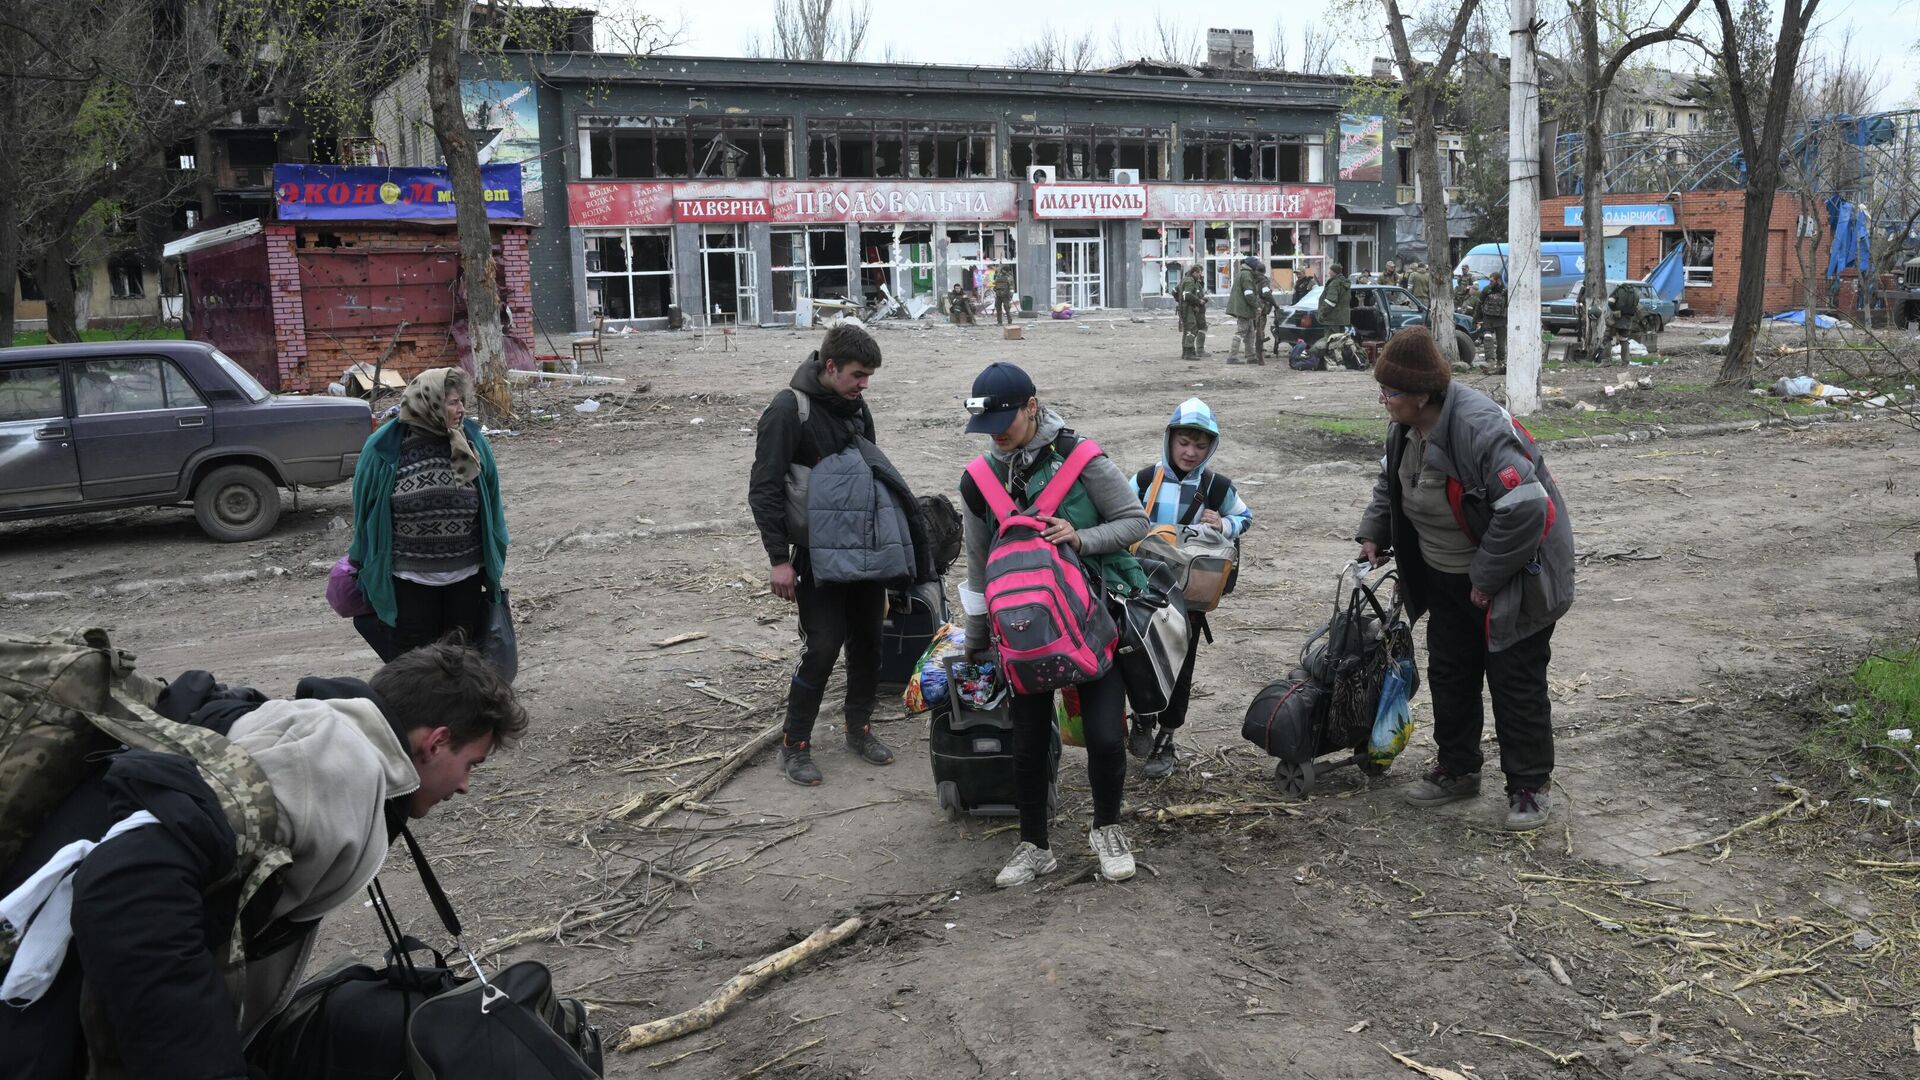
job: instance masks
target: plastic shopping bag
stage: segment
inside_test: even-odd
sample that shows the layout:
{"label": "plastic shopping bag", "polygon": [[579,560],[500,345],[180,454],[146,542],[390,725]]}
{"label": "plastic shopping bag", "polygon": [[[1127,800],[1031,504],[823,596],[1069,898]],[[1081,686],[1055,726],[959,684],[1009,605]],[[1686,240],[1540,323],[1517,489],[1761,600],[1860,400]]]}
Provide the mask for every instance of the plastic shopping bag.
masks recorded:
{"label": "plastic shopping bag", "polygon": [[1386,767],[1406,748],[1414,729],[1410,708],[1410,698],[1413,687],[1417,684],[1417,673],[1412,656],[1402,656],[1390,660],[1381,687],[1379,702],[1367,747],[1368,756],[1375,765]]}

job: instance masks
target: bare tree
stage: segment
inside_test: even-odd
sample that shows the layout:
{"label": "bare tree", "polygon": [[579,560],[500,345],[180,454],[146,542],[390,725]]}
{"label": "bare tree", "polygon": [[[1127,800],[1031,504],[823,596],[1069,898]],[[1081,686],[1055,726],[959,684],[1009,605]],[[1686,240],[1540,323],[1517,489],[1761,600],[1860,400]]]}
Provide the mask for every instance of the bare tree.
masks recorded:
{"label": "bare tree", "polygon": [[[1679,39],[1702,0],[1687,0],[1663,26],[1648,13],[1634,11],[1630,0],[1615,0],[1603,6],[1602,0],[1569,0],[1578,48],[1581,99],[1583,224],[1585,259],[1582,324],[1588,349],[1597,355],[1604,307],[1607,299],[1601,176],[1605,163],[1605,122],[1608,94],[1626,63],[1643,50]],[[1602,23],[1612,38],[1606,47],[1601,42]]]}
{"label": "bare tree", "polygon": [[[1750,16],[1757,4],[1764,19],[1764,0],[1746,0],[1747,10],[1737,15],[1731,0],[1713,0],[1720,24],[1718,59],[1748,173],[1741,234],[1741,260],[1735,311],[1726,356],[1717,380],[1722,384],[1745,384],[1751,381],[1755,344],[1763,311],[1769,225],[1776,193],[1783,181],[1780,157],[1788,109],[1766,106],[1789,101],[1795,85],[1803,46],[1820,0],[1781,0],[1780,23],[1767,70],[1758,70],[1749,62],[1754,51],[1750,34],[1743,36],[1741,14]],[[1764,98],[1756,98],[1755,91],[1763,86]]]}
{"label": "bare tree", "polygon": [[1076,38],[1056,30],[1050,25],[1042,27],[1039,36],[1028,43],[1014,47],[1008,54],[1008,66],[1016,68],[1078,72],[1091,70],[1098,66],[1099,49],[1091,30]]}
{"label": "bare tree", "polygon": [[1148,38],[1149,52],[1146,58],[1175,64],[1198,65],[1205,59],[1204,43],[1196,26],[1182,22],[1177,16],[1171,16],[1162,9],[1156,9]]}
{"label": "bare tree", "polygon": [[1283,20],[1276,20],[1264,58],[1265,66],[1272,69],[1314,75],[1326,75],[1337,74],[1333,54],[1336,40],[1330,31],[1309,23],[1302,31],[1298,67],[1293,66],[1291,62],[1294,56],[1287,27]]}
{"label": "bare tree", "polygon": [[872,13],[871,0],[852,0],[840,5],[836,16],[836,0],[775,0],[770,35],[750,35],[746,50],[749,56],[781,59],[853,61],[860,59],[867,43]]}
{"label": "bare tree", "polygon": [[[1445,188],[1442,177],[1436,124],[1478,5],[1478,0],[1459,0],[1457,9],[1434,23],[1434,60],[1416,60],[1414,52],[1418,31],[1397,0],[1383,0],[1396,65],[1401,73],[1401,118],[1412,129],[1414,158],[1419,182],[1424,234],[1430,263],[1444,264],[1449,250]],[[1442,279],[1431,292],[1429,324],[1436,327],[1453,326],[1452,294]],[[1459,359],[1453,334],[1437,333],[1435,342],[1449,361]]]}

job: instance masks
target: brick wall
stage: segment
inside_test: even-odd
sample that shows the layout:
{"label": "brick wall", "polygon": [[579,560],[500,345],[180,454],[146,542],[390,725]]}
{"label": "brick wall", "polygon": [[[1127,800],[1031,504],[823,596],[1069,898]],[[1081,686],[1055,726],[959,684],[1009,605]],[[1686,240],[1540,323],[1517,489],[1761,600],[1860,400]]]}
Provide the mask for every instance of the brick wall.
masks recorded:
{"label": "brick wall", "polygon": [[[1741,235],[1746,195],[1740,191],[1683,192],[1675,209],[1675,226],[1639,226],[1626,229],[1628,274],[1643,279],[1660,262],[1662,233],[1679,229],[1713,233],[1716,241],[1712,284],[1689,286],[1685,289],[1685,301],[1696,313],[1725,317],[1734,314],[1742,255]],[[1765,278],[1764,311],[1774,312],[1802,305],[1802,273],[1794,245],[1797,220],[1801,212],[1798,197],[1784,191],[1776,196],[1770,221]],[[1543,201],[1541,209],[1542,236],[1551,239],[1581,240],[1582,228],[1565,226],[1565,207],[1580,205],[1580,196],[1568,196]],[[1664,193],[1611,193],[1602,197],[1602,204],[1644,204],[1666,202]],[[1815,274],[1820,274],[1825,256],[1816,259]]]}
{"label": "brick wall", "polygon": [[506,230],[502,236],[500,261],[502,285],[501,301],[510,313],[509,336],[521,342],[530,352],[533,348],[532,279],[528,229],[514,228]]}
{"label": "brick wall", "polygon": [[281,392],[298,393],[310,390],[305,372],[308,351],[300,269],[294,247],[295,227],[290,225],[266,225],[265,229],[275,346],[275,361],[278,377],[275,389]]}

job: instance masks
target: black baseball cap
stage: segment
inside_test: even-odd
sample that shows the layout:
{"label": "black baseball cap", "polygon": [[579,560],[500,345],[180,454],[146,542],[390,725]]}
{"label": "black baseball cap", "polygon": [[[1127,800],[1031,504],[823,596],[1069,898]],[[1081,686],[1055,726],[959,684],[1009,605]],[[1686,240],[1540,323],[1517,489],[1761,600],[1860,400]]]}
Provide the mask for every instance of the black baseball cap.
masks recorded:
{"label": "black baseball cap", "polygon": [[1036,395],[1036,386],[1025,371],[1009,362],[995,362],[987,367],[975,378],[966,406],[971,418],[965,428],[966,433],[996,435],[1004,432],[1022,407]]}

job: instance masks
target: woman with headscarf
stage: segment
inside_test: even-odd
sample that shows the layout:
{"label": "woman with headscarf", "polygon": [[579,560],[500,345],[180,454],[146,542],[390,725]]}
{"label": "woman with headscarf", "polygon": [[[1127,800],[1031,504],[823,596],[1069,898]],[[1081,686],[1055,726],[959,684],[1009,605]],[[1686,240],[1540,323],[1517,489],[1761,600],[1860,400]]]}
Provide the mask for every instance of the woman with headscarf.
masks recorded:
{"label": "woman with headscarf", "polygon": [[487,603],[499,603],[508,537],[493,454],[477,421],[466,416],[465,407],[472,394],[472,379],[460,368],[433,368],[419,374],[406,387],[397,418],[387,421],[369,437],[358,460],[353,487],[354,535],[348,554],[361,589],[390,639],[389,653],[397,655],[439,639],[457,628],[470,643],[479,644],[486,625]]}
{"label": "woman with headscarf", "polygon": [[1508,806],[1504,827],[1515,832],[1536,829],[1548,821],[1554,745],[1547,675],[1554,626],[1574,601],[1574,538],[1564,499],[1530,433],[1499,404],[1475,388],[1456,382],[1425,327],[1412,327],[1393,336],[1372,368],[1390,421],[1382,467],[1356,537],[1362,559],[1376,566],[1395,558],[1410,617],[1427,616],[1428,669],[1438,761],[1405,795],[1408,802],[1424,808],[1475,797],[1480,790],[1483,684],[1491,701]]}
{"label": "woman with headscarf", "polygon": [[[991,437],[986,464],[1015,507],[1027,509],[1038,500],[1080,440],[1059,413],[1040,404],[1033,380],[1019,367],[1004,362],[991,364],[975,380],[966,406],[971,416],[966,431]],[[1130,481],[1105,454],[1090,460],[1048,521],[1045,540],[1074,550],[1096,596],[1143,589],[1146,577],[1129,549],[1146,535],[1149,520]],[[1078,686],[1093,803],[1089,842],[1104,880],[1125,880],[1136,872],[1131,847],[1119,824],[1126,772],[1125,689],[1117,668]],[[1015,694],[1012,703],[1014,778],[1021,840],[995,882],[1000,888],[1022,885],[1058,868],[1050,848],[1048,794],[1055,711],[1053,693]],[[986,601],[987,562],[999,523],[970,471],[961,480],[967,576],[962,590],[969,658],[986,653],[991,626]]]}

